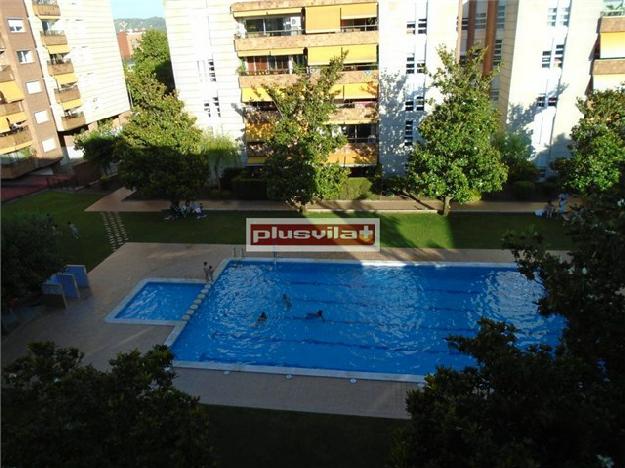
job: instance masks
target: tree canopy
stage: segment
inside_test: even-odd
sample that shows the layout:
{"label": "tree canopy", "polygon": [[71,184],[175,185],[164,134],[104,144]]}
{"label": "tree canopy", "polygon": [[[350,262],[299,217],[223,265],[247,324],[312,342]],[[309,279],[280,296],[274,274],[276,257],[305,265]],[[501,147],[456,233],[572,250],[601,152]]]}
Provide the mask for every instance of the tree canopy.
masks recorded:
{"label": "tree canopy", "polygon": [[135,50],[133,54],[133,64],[132,73],[138,76],[147,76],[154,75],[159,81],[165,85],[168,92],[174,91],[174,81],[170,55],[166,32],[153,29],[144,32],[140,45]]}
{"label": "tree canopy", "polygon": [[81,132],[74,140],[76,149],[83,150],[84,158],[91,161],[95,161],[103,171],[107,172],[111,164],[117,162],[117,154],[115,151],[115,147],[119,138],[119,133],[114,130],[110,121],[99,122],[97,128]]}
{"label": "tree canopy", "polygon": [[120,162],[119,173],[124,184],[139,191],[144,195],[152,197],[163,197],[174,203],[195,197],[207,182],[210,174],[208,155],[201,151],[202,133],[195,125],[195,119],[185,112],[183,103],[172,93],[167,93],[164,85],[150,75],[138,83],[135,92],[136,99],[132,117],[123,129],[120,140],[114,149]]}
{"label": "tree canopy", "polygon": [[566,318],[566,324],[560,343],[555,350],[541,345],[519,350],[512,326],[482,319],[477,337],[450,337],[451,347],[474,356],[478,364],[460,371],[444,368],[427,377],[424,389],[409,393],[408,409],[413,419],[394,445],[392,464],[397,467],[435,466],[502,467],[600,467],[621,466],[625,464],[625,362],[625,263],[616,261],[625,255],[625,178],[602,197],[593,198],[589,208],[576,211],[567,226],[576,243],[570,257],[562,259],[546,251],[538,234],[532,233],[510,236],[506,245],[513,249],[521,272],[531,279],[540,279],[545,289],[544,297],[539,301],[539,312],[546,315],[559,314]]}
{"label": "tree canopy", "polygon": [[58,238],[50,221],[42,216],[24,216],[13,218],[3,218],[2,223],[1,249],[2,289],[2,304],[4,308],[12,298],[18,298],[35,291],[39,291],[43,281],[62,267],[63,263],[58,244]]}
{"label": "tree canopy", "polygon": [[507,172],[498,150],[493,144],[493,138],[499,129],[499,120],[497,112],[490,101],[489,92],[493,74],[482,75],[482,66],[484,50],[469,49],[465,63],[456,63],[454,54],[442,46],[437,51],[444,66],[431,75],[432,83],[442,94],[442,100],[420,123],[418,128],[421,139],[416,145],[414,152],[409,158],[406,169],[406,179],[411,190],[427,196],[444,198],[445,204],[444,212],[448,213],[450,200],[467,201],[475,194],[498,190],[506,180]]}
{"label": "tree canopy", "polygon": [[212,135],[205,132],[202,136],[200,144],[200,152],[206,155],[210,169],[212,178],[219,184],[221,174],[224,168],[229,167],[235,167],[240,165],[239,148],[235,141],[227,135]]}
{"label": "tree canopy", "polygon": [[211,447],[212,435],[205,408],[194,398],[173,387],[172,354],[165,346],[157,346],[143,355],[137,351],[120,354],[110,361],[111,369],[105,372],[81,364],[84,354],[73,348],[57,348],[52,342],[30,344],[28,354],[4,369],[2,393],[2,466],[36,466],[59,467],[77,466],[108,467],[206,467],[215,466]]}
{"label": "tree canopy", "polygon": [[625,172],[625,87],[613,90],[593,91],[584,99],[579,99],[577,105],[583,116],[577,125],[571,130],[572,143],[572,155],[570,159],[560,161],[556,167],[560,170],[564,183],[565,188],[587,195],[608,190],[618,183],[621,177]]}
{"label": "tree canopy", "polygon": [[347,177],[347,170],[335,164],[328,163],[329,154],[346,143],[346,139],[335,125],[329,123],[330,117],[336,109],[334,102],[336,94],[333,87],[339,78],[343,67],[344,56],[331,59],[329,66],[322,68],[318,73],[308,74],[302,70],[297,70],[297,79],[293,84],[282,88],[274,87],[267,90],[277,108],[278,116],[272,127],[272,132],[267,144],[269,155],[265,163],[268,182],[268,193],[271,198],[283,200],[302,206],[317,198],[336,196]]}

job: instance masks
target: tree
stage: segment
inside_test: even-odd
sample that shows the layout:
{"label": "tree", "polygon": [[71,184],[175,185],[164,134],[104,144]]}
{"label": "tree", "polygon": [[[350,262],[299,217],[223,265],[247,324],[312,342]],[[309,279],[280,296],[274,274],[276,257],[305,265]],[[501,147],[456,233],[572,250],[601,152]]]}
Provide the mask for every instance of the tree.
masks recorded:
{"label": "tree", "polygon": [[318,74],[307,74],[302,70],[297,71],[297,80],[292,84],[283,88],[268,88],[267,91],[278,109],[278,117],[273,126],[268,143],[269,155],[265,163],[267,173],[268,193],[271,198],[283,200],[301,207],[315,199],[334,194],[336,186],[344,183],[347,177],[347,170],[336,165],[327,163],[330,153],[346,143],[346,139],[336,127],[328,122],[336,108],[334,101],[336,93],[333,88],[340,76],[343,66],[344,55],[330,61],[329,66],[322,68]]}
{"label": "tree", "polygon": [[437,51],[444,66],[429,76],[442,95],[442,102],[419,123],[419,133],[423,140],[416,145],[414,153],[409,158],[406,169],[408,186],[414,191],[432,197],[441,197],[444,201],[444,215],[448,214],[451,200],[468,201],[473,194],[499,190],[506,179],[506,169],[497,148],[493,146],[493,138],[499,128],[498,116],[490,101],[489,90],[493,75],[482,75],[483,50],[472,49],[467,52],[467,61],[461,64],[456,63],[453,53],[442,47]]}
{"label": "tree", "polygon": [[225,167],[231,167],[240,165],[239,150],[237,144],[229,137],[225,135],[212,135],[204,133],[200,144],[201,148],[200,151],[208,158],[212,178],[216,181],[220,190],[220,178],[222,171]]}
{"label": "tree", "polygon": [[625,421],[625,293],[625,263],[613,261],[625,256],[625,177],[610,192],[591,199],[590,208],[577,210],[567,225],[576,245],[569,257],[562,259],[545,251],[541,237],[535,233],[510,236],[505,244],[513,250],[521,272],[531,279],[540,278],[545,289],[544,297],[539,302],[539,312],[546,315],[559,314],[566,318],[566,324],[559,346],[554,350],[542,346],[521,350],[515,344],[514,329],[509,325],[482,320],[476,338],[454,337],[449,338],[451,346],[475,357],[478,365],[459,371],[443,368],[427,378],[423,389],[409,393],[407,406],[413,420],[398,439],[393,451],[393,466],[471,466],[520,467],[537,466],[604,467],[625,465]]}
{"label": "tree", "polygon": [[194,398],[173,387],[172,355],[166,346],[157,346],[143,355],[137,351],[121,354],[110,361],[111,369],[105,372],[81,364],[84,354],[73,348],[57,348],[52,342],[30,344],[26,355],[4,369],[2,394],[2,466],[37,466],[58,467],[77,466],[160,467],[214,466],[211,444],[212,436],[205,408]]}
{"label": "tree", "polygon": [[59,250],[58,239],[49,220],[41,216],[24,216],[17,218],[9,218],[3,219],[2,226],[1,246],[2,294],[2,304],[5,308],[11,299],[22,297],[32,292],[40,291],[41,283],[62,267],[63,263]]}
{"label": "tree", "polygon": [[74,142],[76,149],[83,151],[85,159],[96,162],[104,173],[109,171],[110,166],[117,161],[117,155],[115,151],[115,147],[119,138],[119,134],[113,128],[112,123],[110,121],[99,123],[96,129],[81,132],[75,139]]}
{"label": "tree", "polygon": [[507,167],[508,175],[507,182],[528,181],[534,182],[539,176],[539,169],[529,160],[532,152],[529,138],[525,135],[519,133],[509,132],[500,132],[495,137],[494,144],[500,152],[502,161]]}
{"label": "tree", "polygon": [[577,105],[583,116],[577,125],[571,130],[572,143],[572,159],[560,161],[557,166],[560,170],[565,188],[587,195],[608,190],[617,184],[625,170],[625,86],[615,90],[594,91],[585,99],[579,99]]}
{"label": "tree", "polygon": [[167,92],[173,91],[175,86],[166,32],[153,29],[150,29],[143,34],[140,45],[135,50],[133,56],[133,64],[132,73],[139,77],[155,75],[158,80],[166,86]]}
{"label": "tree", "polygon": [[165,86],[153,77],[145,77],[141,86],[136,89],[137,100],[133,115],[122,131],[120,140],[114,149],[120,161],[119,172],[122,181],[129,187],[136,189],[147,196],[164,197],[175,204],[195,197],[207,182],[210,171],[207,154],[200,151],[202,133],[194,124],[196,120],[185,112],[183,103],[173,94],[166,94]]}

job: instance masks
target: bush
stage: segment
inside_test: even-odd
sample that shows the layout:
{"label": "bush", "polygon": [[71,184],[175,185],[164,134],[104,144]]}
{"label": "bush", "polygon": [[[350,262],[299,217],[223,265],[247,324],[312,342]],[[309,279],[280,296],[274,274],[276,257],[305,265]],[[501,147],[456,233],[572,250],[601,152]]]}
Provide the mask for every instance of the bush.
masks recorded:
{"label": "bush", "polygon": [[339,199],[344,200],[350,200],[365,199],[370,196],[373,183],[368,178],[362,177],[353,177],[347,179],[340,192]]}
{"label": "bush", "polygon": [[517,181],[512,184],[512,191],[515,197],[519,200],[530,200],[536,191],[536,185],[534,182],[525,180],[526,181]]}
{"label": "bush", "polygon": [[513,183],[520,181],[526,181],[535,182],[540,175],[540,172],[533,162],[526,160],[519,159],[515,160],[507,161],[508,167],[508,182]]}
{"label": "bush", "polygon": [[221,190],[233,190],[232,184],[232,180],[236,177],[245,173],[247,171],[243,168],[225,168],[222,173],[220,180]]}
{"label": "bush", "polygon": [[257,178],[246,176],[245,174],[241,174],[232,179],[231,184],[234,198],[246,200],[263,200],[267,199],[267,181],[263,178]]}
{"label": "bush", "polygon": [[340,196],[342,188],[346,183],[348,179],[349,170],[340,166],[337,164],[327,164],[320,167],[316,173],[315,176],[316,191],[319,198],[324,199],[338,199]]}

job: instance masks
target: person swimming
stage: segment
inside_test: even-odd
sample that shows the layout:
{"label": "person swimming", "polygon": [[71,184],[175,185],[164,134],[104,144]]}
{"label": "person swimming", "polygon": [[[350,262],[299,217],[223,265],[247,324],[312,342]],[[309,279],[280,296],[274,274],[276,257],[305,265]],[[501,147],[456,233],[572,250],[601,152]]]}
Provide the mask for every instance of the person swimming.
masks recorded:
{"label": "person swimming", "polygon": [[267,315],[263,310],[258,317],[256,321],[256,323],[257,325],[263,323],[267,320],[268,316]]}
{"label": "person swimming", "polygon": [[316,311],[318,312],[314,312],[308,313],[306,314],[305,319],[320,319],[324,321],[325,321],[325,319],[323,315],[323,311],[321,310]]}
{"label": "person swimming", "polygon": [[292,305],[291,301],[286,293],[284,293],[282,297],[282,301],[286,309],[291,309]]}

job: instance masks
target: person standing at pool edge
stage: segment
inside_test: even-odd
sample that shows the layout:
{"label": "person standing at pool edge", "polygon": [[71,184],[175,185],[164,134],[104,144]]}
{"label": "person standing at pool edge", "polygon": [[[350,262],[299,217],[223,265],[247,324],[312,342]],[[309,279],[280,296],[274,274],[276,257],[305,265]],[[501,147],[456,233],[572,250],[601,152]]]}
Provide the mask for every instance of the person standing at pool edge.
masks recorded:
{"label": "person standing at pool edge", "polygon": [[204,269],[205,278],[206,282],[211,283],[213,282],[213,270],[212,265],[208,265],[207,262],[204,262],[203,271]]}

